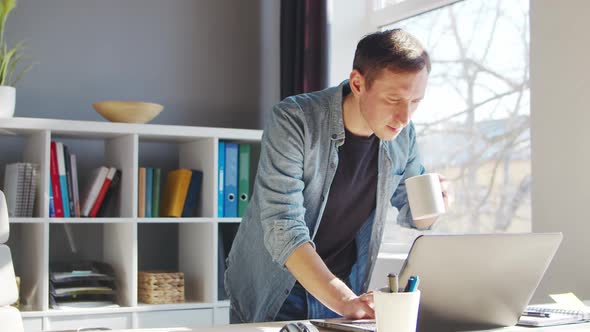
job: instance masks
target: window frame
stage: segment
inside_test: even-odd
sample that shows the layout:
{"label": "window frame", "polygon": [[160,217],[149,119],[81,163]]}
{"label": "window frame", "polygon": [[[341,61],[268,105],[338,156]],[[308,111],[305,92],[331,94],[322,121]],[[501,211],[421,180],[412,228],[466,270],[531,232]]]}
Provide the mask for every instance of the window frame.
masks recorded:
{"label": "window frame", "polygon": [[405,19],[425,13],[429,11],[443,7],[464,0],[406,0],[397,4],[387,6],[383,8],[376,8],[381,0],[373,0],[371,5],[367,6],[368,11],[367,15],[368,19],[368,29],[367,33],[380,30],[384,26],[392,24]]}
{"label": "window frame", "polygon": [[[459,2],[464,0],[406,0],[397,4],[387,6],[383,8],[377,8],[381,0],[373,0],[367,7],[367,19],[366,23],[367,31],[364,33],[369,33],[381,30],[382,27],[437,9]],[[399,243],[382,241],[379,251],[379,256],[384,257],[390,255],[394,255],[407,254],[413,243]]]}
{"label": "window frame", "polygon": [[[406,0],[397,4],[389,5],[383,8],[378,8],[379,4],[382,0],[373,0],[368,3],[366,16],[367,18],[365,25],[367,29],[366,33],[370,33],[375,31],[379,31],[385,26],[391,25],[404,20],[447,6],[466,0]],[[386,257],[407,254],[411,248],[412,243],[385,242],[383,238],[379,251],[379,257]]]}

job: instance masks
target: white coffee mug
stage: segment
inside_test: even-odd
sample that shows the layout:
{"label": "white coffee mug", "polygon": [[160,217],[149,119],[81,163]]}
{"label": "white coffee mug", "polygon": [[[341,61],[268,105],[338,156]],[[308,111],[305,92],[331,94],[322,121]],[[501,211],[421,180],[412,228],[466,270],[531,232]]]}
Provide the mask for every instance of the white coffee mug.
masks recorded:
{"label": "white coffee mug", "polygon": [[413,219],[416,220],[426,219],[436,217],[446,212],[440,181],[438,174],[432,173],[411,177],[405,180],[406,190]]}

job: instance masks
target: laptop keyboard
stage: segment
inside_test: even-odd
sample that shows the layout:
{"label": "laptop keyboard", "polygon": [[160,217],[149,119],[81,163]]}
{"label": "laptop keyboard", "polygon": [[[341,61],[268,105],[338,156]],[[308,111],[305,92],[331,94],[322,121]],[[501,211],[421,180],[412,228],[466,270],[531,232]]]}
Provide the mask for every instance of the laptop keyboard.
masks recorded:
{"label": "laptop keyboard", "polygon": [[358,321],[354,321],[346,322],[345,324],[357,327],[363,327],[361,328],[376,330],[376,325],[375,321],[369,320],[360,320]]}

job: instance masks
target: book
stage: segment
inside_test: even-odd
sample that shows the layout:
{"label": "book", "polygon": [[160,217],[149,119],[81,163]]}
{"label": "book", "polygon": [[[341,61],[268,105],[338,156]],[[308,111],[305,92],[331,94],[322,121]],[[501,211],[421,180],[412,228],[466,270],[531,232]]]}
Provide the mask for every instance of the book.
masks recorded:
{"label": "book", "polygon": [[57,158],[57,146],[56,142],[52,141],[50,145],[50,183],[52,188],[53,200],[54,203],[55,217],[64,217],[63,207],[59,177],[58,163]]}
{"label": "book", "polygon": [[225,142],[219,140],[218,147],[218,197],[217,202],[218,208],[218,217],[224,217],[224,203],[225,197],[224,193],[225,163]]}
{"label": "book", "polygon": [[73,183],[71,165],[70,159],[71,153],[69,152],[69,148],[65,145],[63,145],[64,151],[64,161],[66,173],[66,180],[68,192],[70,217],[76,217],[75,212],[75,206],[73,188]]}
{"label": "book", "polygon": [[51,184],[49,187],[49,217],[55,217],[54,200]]}
{"label": "book", "polygon": [[70,154],[70,164],[72,181],[74,206],[74,214],[76,217],[80,217],[81,213],[79,191],[79,187],[77,167],[77,158],[75,154]]}
{"label": "book", "polygon": [[69,201],[68,192],[66,171],[65,164],[63,143],[59,142],[56,142],[57,151],[57,160],[59,179],[60,188],[62,200],[63,213],[65,218],[70,217]]}
{"label": "book", "polygon": [[196,170],[192,170],[191,178],[183,208],[182,217],[195,217],[199,215],[197,211],[202,182],[202,178],[203,174],[202,171]]}
{"label": "book", "polygon": [[191,169],[176,169],[178,170],[169,171],[167,175],[160,213],[161,217],[181,217],[192,173]]}
{"label": "book", "polygon": [[145,194],[145,217],[147,218],[151,218],[152,216],[152,204],[153,182],[153,168],[149,167],[147,169],[146,167]]}
{"label": "book", "polygon": [[146,168],[142,167],[140,167],[138,171],[138,209],[137,213],[138,217],[142,218],[145,217],[145,187],[146,181],[145,183],[146,173]]}
{"label": "book", "polygon": [[161,169],[159,168],[154,168],[153,173],[153,180],[152,203],[152,216],[154,217],[158,217],[160,216],[159,212],[160,200],[160,193],[161,173]]}
{"label": "book", "polygon": [[115,174],[117,171],[117,169],[113,167],[110,167],[108,172],[100,189],[96,199],[89,213],[90,218],[91,217],[96,217],[99,209]]}
{"label": "book", "polygon": [[238,181],[238,143],[231,143],[225,142],[225,180],[224,193],[225,197],[224,206],[224,217],[237,217],[238,215],[237,191]]}
{"label": "book", "polygon": [[246,211],[249,202],[250,194],[250,156],[251,148],[250,144],[239,144],[238,176],[238,217],[243,217]]}
{"label": "book", "polygon": [[89,181],[87,184],[83,201],[81,213],[82,216],[88,216],[100,191],[108,172],[109,172],[109,168],[102,166],[93,171],[92,175],[89,177]]}
{"label": "book", "polygon": [[107,190],[106,194],[102,203],[99,208],[97,216],[102,217],[109,217],[118,216],[117,211],[118,211],[117,207],[118,207],[116,199],[120,182],[121,176],[121,171],[117,170]]}

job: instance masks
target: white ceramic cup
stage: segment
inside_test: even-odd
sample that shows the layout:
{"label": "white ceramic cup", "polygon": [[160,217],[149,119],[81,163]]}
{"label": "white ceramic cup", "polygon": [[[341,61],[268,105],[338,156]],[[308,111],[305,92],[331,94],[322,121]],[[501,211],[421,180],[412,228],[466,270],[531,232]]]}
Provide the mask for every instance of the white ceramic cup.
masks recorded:
{"label": "white ceramic cup", "polygon": [[432,173],[411,177],[405,180],[406,189],[411,212],[412,212],[413,219],[418,220],[436,217],[445,213],[445,207],[440,180],[438,174]]}
{"label": "white ceramic cup", "polygon": [[413,332],[417,331],[416,330],[420,298],[420,291],[408,292],[389,293],[387,289],[384,288],[374,292],[374,302],[377,331]]}

